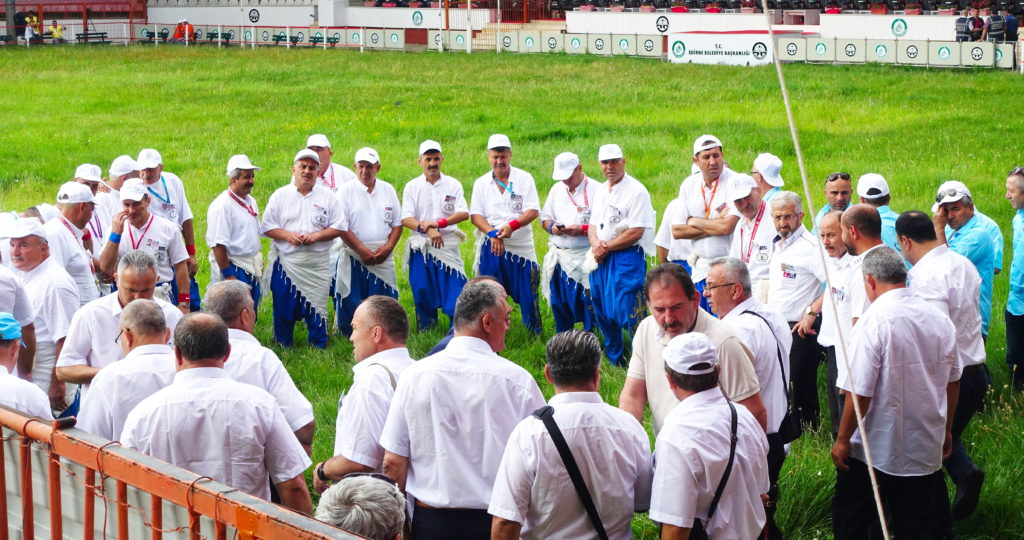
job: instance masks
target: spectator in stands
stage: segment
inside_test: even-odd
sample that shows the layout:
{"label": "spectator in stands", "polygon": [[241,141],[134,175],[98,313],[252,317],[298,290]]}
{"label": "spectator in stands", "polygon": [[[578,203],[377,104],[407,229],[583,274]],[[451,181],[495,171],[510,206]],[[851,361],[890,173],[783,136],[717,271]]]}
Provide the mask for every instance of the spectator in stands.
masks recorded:
{"label": "spectator in stands", "polygon": [[35,385],[30,382],[14,376],[19,355],[19,350],[22,346],[22,324],[9,312],[0,312],[0,405],[8,407],[48,421],[53,419],[47,395]]}
{"label": "spectator in stands", "polygon": [[[6,266],[0,265],[0,312],[12,314],[19,324],[23,346],[20,350],[17,365],[17,370],[11,372],[26,380],[30,380],[36,351],[35,310],[27,295],[22,281]],[[0,234],[0,242],[9,246],[9,242],[3,239],[14,230],[13,225]]]}
{"label": "spectator in stands", "polygon": [[25,20],[24,39],[28,42],[37,41],[38,39],[36,29],[39,23],[38,17],[36,13],[32,11],[28,11]]}
{"label": "spectator in stands", "polygon": [[307,137],[306,148],[313,151],[318,155],[320,164],[317,173],[317,181],[324,187],[335,193],[345,184],[356,179],[355,173],[343,165],[332,162],[333,152],[330,141],[325,134],[314,134]]}
{"label": "spectator in stands", "polygon": [[1013,232],[1012,241],[1012,260],[1010,272],[1010,284],[1006,308],[1004,314],[1006,333],[1006,359],[1013,388],[1017,390],[1024,389],[1024,168],[1017,167],[1010,172],[1006,181],[1006,197],[1015,212],[1011,224]]}
{"label": "spectator in stands", "polygon": [[210,282],[214,283],[224,280],[239,280],[251,289],[254,311],[258,311],[259,304],[262,294],[260,279],[263,273],[263,266],[258,203],[251,195],[255,182],[255,172],[261,168],[253,165],[245,154],[231,156],[227,164],[228,188],[215,198],[207,210],[207,222],[206,241],[210,249]]}
{"label": "spectator in stands", "polygon": [[260,498],[269,499],[268,475],[275,484],[282,505],[304,514],[311,514],[312,505],[302,472],[310,465],[309,458],[291,431],[275,399],[264,390],[232,380],[223,368],[230,350],[227,326],[216,316],[198,312],[185,318],[174,331],[174,351],[178,371],[172,384],[145,399],[128,414],[120,439],[122,445],[223,483]]}
{"label": "spectator in stands", "polygon": [[382,474],[352,473],[322,493],[315,515],[316,519],[371,540],[401,540],[406,515],[406,499],[393,479]]}
{"label": "spectator in stands", "polygon": [[781,169],[783,165],[781,159],[769,153],[763,153],[758,155],[753,164],[751,175],[756,181],[762,200],[768,203],[775,194],[779,192],[784,184],[784,180],[781,176]]}
{"label": "spectator in stands", "polygon": [[184,43],[186,35],[184,25],[184,19],[179,19],[176,24],[172,36],[167,41],[170,43]]}
{"label": "spectator in stands", "polygon": [[65,37],[65,26],[58,24],[57,20],[53,20],[50,28],[49,29],[51,35],[52,43],[55,44],[62,44],[67,43]]}
{"label": "spectator in stands", "polygon": [[861,203],[869,205],[877,211],[881,220],[881,240],[890,247],[899,251],[899,243],[896,237],[895,223],[899,215],[889,207],[891,196],[888,183],[883,176],[873,173],[868,173],[859,178],[857,184],[857,193]]}
{"label": "spectator in stands", "polygon": [[753,296],[762,302],[767,301],[769,278],[769,262],[771,258],[776,232],[768,202],[762,199],[762,195],[753,178],[746,175],[736,175],[729,191],[729,198],[741,217],[732,239],[728,256],[743,261],[748,267]]}
{"label": "spectator in stands", "polygon": [[78,286],[80,302],[83,306],[87,303],[100,297],[93,269],[98,266],[91,252],[87,250],[84,244],[85,234],[83,230],[92,217],[94,206],[94,196],[88,187],[74,182],[69,182],[62,185],[57,197],[57,204],[60,214],[46,223],[45,227],[51,257],[70,274]]}
{"label": "spectator in stands", "polygon": [[843,211],[848,207],[851,201],[852,187],[851,177],[848,173],[840,172],[830,174],[825,181],[824,192],[827,200],[827,204],[820,208],[814,219],[813,231],[816,232],[820,221],[824,215],[834,210]]}

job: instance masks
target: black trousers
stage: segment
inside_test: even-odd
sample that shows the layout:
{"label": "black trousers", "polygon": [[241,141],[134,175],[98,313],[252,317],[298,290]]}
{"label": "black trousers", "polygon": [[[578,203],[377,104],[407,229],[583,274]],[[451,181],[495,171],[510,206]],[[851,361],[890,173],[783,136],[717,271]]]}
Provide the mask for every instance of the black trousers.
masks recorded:
{"label": "black trousers", "polygon": [[[924,476],[895,476],[884,473],[875,469],[875,473],[890,534],[897,540],[919,539],[924,540],[941,540],[953,538],[952,521],[944,477],[941,469]],[[837,470],[832,512],[835,540],[873,540],[883,538],[879,521],[867,466],[857,459],[851,458],[847,460],[849,471]]]}
{"label": "black trousers", "polygon": [[985,396],[990,385],[989,373],[986,364],[965,367],[960,378],[959,398],[954,414],[952,428],[953,444],[951,454],[943,463],[953,481],[958,483],[967,472],[974,468],[974,463],[966,452],[961,440],[961,436],[973,416],[981,410]]}
{"label": "black trousers", "polygon": [[416,504],[412,521],[412,539],[420,540],[488,540],[490,537],[492,517],[486,510],[464,509],[450,509],[428,508]]}
{"label": "black trousers", "polygon": [[778,481],[786,456],[784,444],[778,433],[767,434],[769,449],[767,457],[770,485],[768,493],[770,504],[766,509],[766,527],[769,540],[781,540],[783,536],[774,519],[777,509],[780,494],[778,485]]}
{"label": "black trousers", "polygon": [[1006,361],[1008,365],[1011,380],[1015,389],[1020,389],[1024,388],[1024,315],[1016,316],[1005,310],[1004,314],[1006,334]]}
{"label": "black trousers", "polygon": [[823,347],[826,359],[826,399],[830,415],[832,439],[836,439],[839,425],[843,414],[844,400],[836,384],[838,372],[836,350],[834,346]]}
{"label": "black trousers", "polygon": [[[790,357],[791,380],[793,387],[793,400],[794,412],[804,424],[808,424],[815,430],[820,426],[820,409],[817,388],[817,370],[823,359],[822,347],[817,343],[817,334],[810,334],[802,337],[794,333]],[[820,330],[821,319],[819,316],[813,327],[816,332]],[[791,329],[796,323],[790,322]]]}

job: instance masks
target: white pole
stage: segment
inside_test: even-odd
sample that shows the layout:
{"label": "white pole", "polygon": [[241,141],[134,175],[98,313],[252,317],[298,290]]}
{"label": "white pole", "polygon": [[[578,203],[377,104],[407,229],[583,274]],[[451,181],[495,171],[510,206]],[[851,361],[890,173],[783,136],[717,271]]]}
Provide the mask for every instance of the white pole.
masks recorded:
{"label": "white pole", "polygon": [[155,23],[154,26],[154,32],[153,34],[154,44],[158,46],[160,43],[160,38],[157,32],[158,28],[158,27]]}
{"label": "white pole", "polygon": [[360,51],[361,53],[365,52],[365,44],[366,38],[365,31],[365,27],[361,27],[360,32]]}
{"label": "white pole", "polygon": [[290,27],[286,27],[286,34],[285,38],[286,42],[286,49],[290,49],[291,40],[290,37]]}
{"label": "white pole", "polygon": [[221,48],[223,39],[222,30],[222,29],[221,25],[218,25],[218,39],[217,44],[218,42],[218,48]]}
{"label": "white pole", "polygon": [[129,46],[129,41],[131,37],[128,30],[128,26],[127,24],[123,24],[123,34],[125,37],[125,46]]}
{"label": "white pole", "polygon": [[438,5],[438,28],[439,32],[438,49],[439,53],[444,51],[444,42],[447,36],[446,31],[443,27],[444,16],[443,11],[443,7],[445,0],[439,0]]}
{"label": "white pole", "polygon": [[472,11],[472,0],[467,0],[467,31],[466,50],[467,54],[472,52],[472,21],[471,17]]}
{"label": "white pole", "polygon": [[327,40],[329,29],[329,27],[323,29],[323,48],[326,52],[327,48]]}
{"label": "white pole", "polygon": [[501,19],[502,15],[501,4],[501,0],[497,0],[497,32],[495,40],[496,53],[501,53],[501,45],[500,41],[501,37],[500,35],[501,31]]}

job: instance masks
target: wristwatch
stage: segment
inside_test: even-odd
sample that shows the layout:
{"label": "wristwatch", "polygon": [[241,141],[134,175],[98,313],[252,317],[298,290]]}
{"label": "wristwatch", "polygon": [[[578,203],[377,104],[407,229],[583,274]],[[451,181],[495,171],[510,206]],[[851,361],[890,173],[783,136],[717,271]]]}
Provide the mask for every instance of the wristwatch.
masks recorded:
{"label": "wristwatch", "polygon": [[326,482],[331,482],[330,478],[328,478],[324,472],[323,468],[324,466],[324,462],[321,462],[316,468],[316,472],[317,476],[321,481]]}
{"label": "wristwatch", "polygon": [[814,310],[812,305],[809,305],[806,310],[804,314],[815,316],[815,317],[819,314]]}

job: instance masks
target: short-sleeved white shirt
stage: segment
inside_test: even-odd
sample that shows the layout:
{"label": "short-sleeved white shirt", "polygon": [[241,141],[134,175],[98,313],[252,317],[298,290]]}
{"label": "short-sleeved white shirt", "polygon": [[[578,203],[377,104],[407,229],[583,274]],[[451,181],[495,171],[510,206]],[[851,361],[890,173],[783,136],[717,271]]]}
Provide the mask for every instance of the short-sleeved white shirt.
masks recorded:
{"label": "short-sleeved white shirt", "polygon": [[17,272],[24,285],[26,294],[32,307],[35,311],[34,323],[37,342],[50,342],[55,343],[66,336],[74,313],[80,308],[77,286],[69,274],[51,258],[47,258],[29,272]]}
{"label": "short-sleeved white shirt", "polygon": [[238,329],[229,329],[229,337],[231,348],[229,359],[225,362],[224,369],[234,380],[261,388],[271,394],[277,401],[292,431],[296,431],[314,420],[312,405],[309,401],[298,389],[277,355],[271,350],[262,346],[256,338],[250,334]]}
{"label": "short-sleeved white shirt", "polygon": [[53,419],[48,396],[33,383],[12,375],[5,366],[0,365],[0,405],[8,407],[49,421]]}
{"label": "short-sleeved white shirt", "polygon": [[325,172],[323,176],[318,176],[317,180],[318,184],[327,189],[333,193],[337,193],[342,186],[349,182],[357,180],[357,177],[353,171],[337,163],[332,162]]}
{"label": "short-sleeved white shirt", "polygon": [[414,362],[406,348],[402,347],[379,352],[353,365],[353,384],[339,401],[334,449],[334,455],[365,466],[379,469],[383,460],[384,450],[381,446],[380,439],[397,383],[405,371]]}
{"label": "short-sleeved white shirt", "polygon": [[[342,210],[340,201],[335,194],[316,183],[307,195],[300,194],[293,182],[276,190],[270,198],[264,210],[261,230],[263,234],[272,229],[280,228],[290,232],[305,234],[317,232],[329,227],[341,230]],[[322,241],[306,246],[294,246],[286,241],[272,240],[273,246],[284,254],[305,251],[320,252],[330,250],[332,241]]]}
{"label": "short-sleeved white shirt", "polygon": [[[754,357],[754,367],[758,380],[761,394],[767,413],[767,433],[776,433],[787,411],[787,396],[788,380],[791,376],[790,365],[790,354],[793,338],[786,320],[776,311],[751,297],[734,307],[722,320],[731,325]],[[783,378],[782,367],[784,367],[786,378]],[[761,317],[751,314],[746,311],[757,313]]]}
{"label": "short-sleeved white shirt", "polygon": [[149,211],[172,222],[180,231],[184,222],[192,219],[193,215],[186,196],[182,180],[175,174],[164,171],[159,179],[155,183],[146,185],[147,193],[150,198]]}
{"label": "short-sleeved white shirt", "polygon": [[217,196],[208,208],[206,239],[208,247],[223,246],[230,256],[253,256],[261,251],[259,211],[258,202],[250,195],[236,200],[229,188]]}
{"label": "short-sleeved white shirt", "polygon": [[70,274],[78,287],[80,301],[83,306],[88,302],[97,299],[100,295],[93,269],[92,254],[85,250],[82,239],[84,232],[69,222],[61,215],[46,223],[44,228],[48,238],[50,256]]}
{"label": "short-sleeved white shirt", "polygon": [[820,260],[818,240],[802,225],[787,238],[783,239],[779,238],[775,243],[770,261],[768,305],[779,312],[790,322],[799,321],[805,313],[806,309],[822,292],[821,285],[825,280],[825,273]]}
{"label": "short-sleeved white shirt", "polygon": [[[855,326],[849,354],[851,369],[847,380],[838,381],[838,386],[857,395],[873,398],[863,421],[870,444],[874,467],[893,476],[923,476],[937,471],[942,466],[942,452],[947,414],[953,414],[947,409],[946,390],[948,383],[959,380],[962,368],[958,360],[955,341],[948,339],[957,331],[946,315],[905,288],[886,291],[874,301]],[[863,435],[858,428],[851,439],[851,455],[866,462],[862,440]]]}
{"label": "short-sleeved white shirt", "polygon": [[979,365],[985,363],[986,355],[981,328],[982,321],[979,308],[981,279],[976,267],[964,256],[951,250],[945,245],[940,245],[927,253],[912,267],[908,274],[908,286],[915,295],[938,308],[949,316],[957,330],[957,349],[961,363],[965,366]]}
{"label": "short-sleeved white shirt", "polygon": [[728,256],[742,260],[747,264],[751,281],[769,280],[769,265],[775,238],[777,234],[768,204],[762,201],[760,215],[751,220],[741,216],[733,235]]}
{"label": "short-sleeved white shirt", "polygon": [[96,203],[94,206],[93,216],[86,225],[86,229],[90,232],[92,240],[92,253],[94,257],[98,258],[107,239],[110,232],[113,214],[109,212],[106,206]]}
{"label": "short-sleeved white shirt", "polygon": [[[839,346],[839,327],[841,326],[845,343],[849,345],[852,329],[851,319],[849,315],[849,295],[848,286],[851,273],[858,268],[861,262],[859,258],[846,252],[841,258],[829,257],[828,261],[830,281],[826,285],[826,291],[830,296],[824,297],[822,305],[822,320],[817,341],[822,347]],[[840,364],[844,363],[839,359]]]}
{"label": "short-sleeved white shirt", "polygon": [[[0,312],[10,313],[22,327],[34,322],[35,309],[29,299],[22,281],[9,269],[5,266],[0,266]],[[0,239],[0,242],[6,242],[6,239]]]}
{"label": "short-sleeved white shirt", "polygon": [[134,349],[120,361],[114,363],[101,370],[90,384],[90,390],[83,399],[76,427],[110,440],[119,440],[126,419],[131,410],[143,400],[171,383],[176,373],[176,360],[170,345],[144,345]]}
{"label": "short-sleeved white shirt", "polygon": [[455,336],[445,350],[415,363],[404,372],[393,399],[380,441],[384,449],[410,459],[406,486],[408,493],[420,501],[438,508],[487,509],[493,484],[508,437],[518,423],[545,403],[534,378],[523,368],[495,354],[485,341],[472,337]]}
{"label": "short-sleeved white shirt", "polygon": [[734,462],[713,518],[707,523],[707,515],[718,484],[724,475],[730,452],[731,428],[731,413],[725,398],[717,387],[687,397],[672,410],[655,444],[655,467],[650,516],[655,522],[692,529],[694,519],[701,519],[710,538],[754,539],[758,537],[766,520],[761,494],[766,494],[769,488],[767,464],[768,443],[765,433],[751,413],[741,405],[735,405],[737,416],[737,440]]}
{"label": "short-sleeved white shirt", "polygon": [[[717,181],[709,188],[704,179],[702,173],[698,172],[686,178],[680,186],[679,197],[683,202],[679,207],[673,225],[684,225],[691,216],[708,219],[715,219],[723,209],[727,209],[730,213],[735,214],[735,209],[728,197],[734,173],[731,169],[725,168]],[[698,282],[706,278],[707,268],[712,259],[728,255],[732,240],[730,235],[713,236],[692,241],[693,249],[700,258],[694,270],[694,281]]]}
{"label": "short-sleeved white shirt", "polygon": [[[112,219],[113,216],[122,211],[123,208],[120,200],[119,191],[111,189],[109,192],[98,192],[95,196],[95,203],[97,208],[102,207],[106,210],[107,215]],[[111,224],[110,220],[103,225],[108,229]]]}
{"label": "short-sleeved white shirt", "polygon": [[[540,210],[539,199],[533,176],[519,168],[511,167],[509,177],[505,183],[509,188],[501,192],[492,172],[487,173],[477,179],[474,183],[470,207],[470,215],[482,215],[493,227],[500,227],[512,220],[518,219],[526,210]],[[533,237],[531,227],[523,227],[512,233],[512,238],[525,242]]]}
{"label": "short-sleeved white shirt", "polygon": [[339,230],[352,232],[362,242],[385,242],[394,227],[401,227],[401,206],[395,189],[388,182],[376,178],[372,192],[368,191],[365,185],[359,181],[347,183],[339,189],[338,196],[341,200],[342,216],[339,222]]}
{"label": "short-sleeved white shirt", "polygon": [[191,368],[176,373],[172,384],[142,401],[128,416],[120,440],[121,444],[200,475],[205,475],[257,497],[270,500],[268,477],[276,484],[289,480],[301,474],[311,463],[303,448],[289,427],[274,398],[262,389],[232,380],[221,368]]}
{"label": "short-sleeved white shirt", "polygon": [[131,251],[140,250],[152,254],[157,262],[156,267],[159,284],[174,280],[174,265],[184,261],[189,257],[185,247],[181,232],[175,224],[155,214],[151,214],[149,219],[138,228],[126,221],[121,240],[118,247],[118,256],[122,257]]}
{"label": "short-sleeved white shirt", "polygon": [[852,272],[851,272],[847,286],[849,293],[849,299],[846,306],[849,311],[848,314],[852,319],[859,319],[867,309],[871,303],[867,296],[862,269],[862,263],[866,254],[875,249],[886,245],[881,243],[870,248],[857,256],[859,260]]}
{"label": "short-sleeved white shirt", "polygon": [[626,173],[617,184],[613,185],[609,182],[605,182],[597,191],[593,206],[593,214],[591,220],[592,226],[597,227],[597,239],[607,241],[613,239],[622,231],[617,230],[623,222],[630,228],[636,228],[641,227],[653,231],[655,227],[655,215],[648,190],[643,184]]}
{"label": "short-sleeved white shirt", "polygon": [[[540,214],[540,222],[551,221],[569,226],[578,225],[589,225],[592,215],[592,209],[598,189],[605,184],[584,176],[584,178],[572,193],[563,182],[558,182],[552,186]],[[556,247],[566,249],[580,249],[589,247],[589,239],[586,235],[574,237],[550,235],[549,242]]]}
{"label": "short-sleeved white shirt", "polygon": [[[649,507],[653,465],[648,435],[636,419],[626,412],[606,404],[597,392],[568,392],[555,395],[548,403],[554,408],[554,418],[577,463],[609,538],[619,540],[632,538],[631,521],[634,512],[644,512]],[[488,512],[495,516],[522,524],[520,536],[524,538],[586,538],[594,536],[594,529],[568,475],[565,466],[542,421],[531,416],[520,422],[510,436],[497,474]]]}
{"label": "short-sleeved white shirt", "polygon": [[669,202],[666,208],[655,238],[654,243],[658,246],[668,250],[668,255],[667,259],[670,261],[686,261],[689,257],[692,251],[692,241],[685,239],[674,239],[672,233],[672,225],[681,202],[677,197]]}
{"label": "short-sleeved white shirt", "polygon": [[[448,217],[456,213],[469,211],[462,184],[455,178],[442,174],[434,184],[430,184],[423,174],[409,181],[405,186],[403,191],[401,219],[412,217],[420,221],[426,220],[433,221]],[[458,225],[449,225],[441,230],[442,233],[453,231]],[[417,234],[426,234],[420,232],[413,231]]]}

